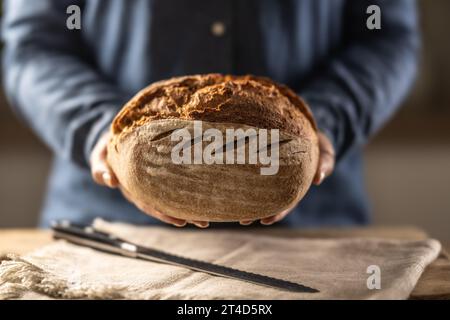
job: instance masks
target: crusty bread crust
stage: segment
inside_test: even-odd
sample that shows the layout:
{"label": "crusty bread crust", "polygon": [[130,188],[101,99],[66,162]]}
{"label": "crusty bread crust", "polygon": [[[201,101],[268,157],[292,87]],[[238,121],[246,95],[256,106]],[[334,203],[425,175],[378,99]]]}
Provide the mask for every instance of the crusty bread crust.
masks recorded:
{"label": "crusty bread crust", "polygon": [[163,119],[201,120],[215,122],[230,122],[251,125],[261,128],[272,129],[278,129],[295,134],[300,135],[304,125],[303,121],[308,120],[315,130],[316,126],[311,111],[302,99],[286,86],[274,82],[267,78],[248,75],[244,76],[237,76],[214,74],[178,77],[153,83],[139,92],[127,103],[114,120],[112,128],[115,135],[128,128],[138,126],[147,121]]}
{"label": "crusty bread crust", "polygon": [[[181,219],[211,221],[233,221],[264,218],[295,206],[309,188],[316,170],[319,154],[315,123],[310,110],[303,100],[288,88],[265,78],[250,76],[235,76],[211,74],[180,77],[157,82],[142,90],[126,104],[113,121],[111,128],[112,137],[108,147],[108,162],[116,174],[122,187],[136,198],[159,211]],[[279,129],[281,143],[279,148],[280,160],[278,174],[266,176],[260,174],[261,165],[237,164],[173,164],[170,152],[176,143],[171,141],[170,133],[177,129],[185,128],[192,132],[194,120],[203,120],[204,129],[214,128],[224,132],[228,128]]]}

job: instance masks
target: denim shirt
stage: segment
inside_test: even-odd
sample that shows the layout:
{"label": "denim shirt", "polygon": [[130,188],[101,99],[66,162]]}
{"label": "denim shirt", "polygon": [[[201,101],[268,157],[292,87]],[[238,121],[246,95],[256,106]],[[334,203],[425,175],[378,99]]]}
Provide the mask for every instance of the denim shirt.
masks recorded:
{"label": "denim shirt", "polygon": [[[364,187],[361,149],[368,140],[391,116],[407,93],[415,76],[419,43],[415,2],[411,0],[383,1],[379,0],[156,0],[88,0],[5,0],[2,25],[4,86],[11,105],[54,152],[54,161],[41,223],[46,226],[51,219],[66,218],[81,222],[88,222],[97,216],[137,223],[157,223],[153,219],[141,213],[117,191],[95,185],[89,174],[89,155],[100,134],[106,130],[122,105],[139,90],[154,81],[180,75],[205,73],[250,74],[265,76],[289,86],[306,100],[313,112],[319,128],[329,136],[337,152],[337,165],[333,174],[319,187],[313,186],[302,201],[282,223],[301,226],[362,224],[368,222],[370,212]],[[72,11],[66,12],[69,5],[77,5],[81,11],[81,29],[68,29],[66,23]],[[372,12],[367,8],[376,4],[381,10],[381,29],[370,29],[366,23]]]}

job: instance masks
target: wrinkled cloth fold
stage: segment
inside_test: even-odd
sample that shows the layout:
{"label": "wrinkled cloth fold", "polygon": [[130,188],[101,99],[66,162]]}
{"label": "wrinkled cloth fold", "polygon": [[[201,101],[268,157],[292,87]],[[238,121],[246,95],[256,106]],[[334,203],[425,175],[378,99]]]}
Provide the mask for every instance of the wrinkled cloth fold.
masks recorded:
{"label": "wrinkled cloth fold", "polygon": [[[137,244],[155,248],[171,253],[303,284],[318,289],[320,293],[296,293],[193,271],[181,267],[118,256],[71,244],[61,240],[56,241],[22,257],[11,255],[0,258],[0,299],[47,299],[51,298],[74,299],[407,299],[414,288],[423,271],[439,254],[441,246],[438,241],[431,239],[413,241],[372,238],[340,238],[330,239],[286,238],[249,232],[245,229],[235,230],[193,230],[140,226],[96,220],[95,227]],[[372,273],[379,268],[381,289],[368,288],[378,274]]]}

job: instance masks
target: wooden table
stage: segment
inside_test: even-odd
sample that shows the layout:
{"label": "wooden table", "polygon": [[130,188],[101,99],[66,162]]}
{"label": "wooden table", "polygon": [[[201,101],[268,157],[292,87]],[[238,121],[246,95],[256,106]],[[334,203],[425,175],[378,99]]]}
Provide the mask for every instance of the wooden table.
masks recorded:
{"label": "wooden table", "polygon": [[[289,230],[277,228],[268,228],[253,230],[251,232],[265,233],[282,237],[288,237],[301,236],[314,238],[345,237],[377,237],[394,239],[417,240],[428,238],[425,232],[413,227],[373,227],[369,228],[342,229],[298,230]],[[444,247],[437,260],[432,263],[424,272],[411,295],[410,299],[450,299],[450,259],[448,254],[450,247]],[[51,232],[47,230],[29,229],[0,229],[0,254],[8,253],[25,254],[29,252],[53,241],[51,237]]]}

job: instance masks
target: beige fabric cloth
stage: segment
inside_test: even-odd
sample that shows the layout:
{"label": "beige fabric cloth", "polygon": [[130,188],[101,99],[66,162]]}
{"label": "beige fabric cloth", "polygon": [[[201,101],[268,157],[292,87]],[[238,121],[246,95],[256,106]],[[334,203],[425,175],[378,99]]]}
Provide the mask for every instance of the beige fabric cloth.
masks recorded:
{"label": "beige fabric cloth", "polygon": [[[102,299],[407,299],[425,267],[438,256],[441,246],[436,240],[411,241],[407,240],[388,240],[372,238],[326,239],[282,238],[260,234],[249,233],[243,229],[239,231],[219,230],[191,230],[155,227],[141,227],[98,220],[94,223],[97,228],[114,233],[118,236],[142,245],[155,247],[172,253],[300,283],[319,289],[319,293],[294,293],[192,271],[179,267],[117,256],[70,244],[63,241],[57,241],[23,257],[5,256],[0,265],[0,299],[55,298]],[[378,265],[381,271],[381,290],[367,288],[367,268],[371,265]]]}

